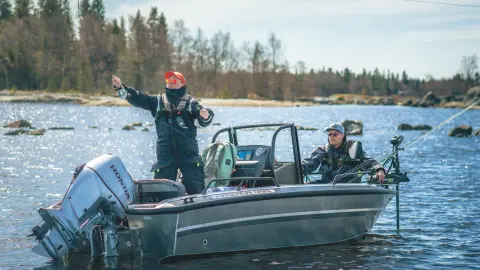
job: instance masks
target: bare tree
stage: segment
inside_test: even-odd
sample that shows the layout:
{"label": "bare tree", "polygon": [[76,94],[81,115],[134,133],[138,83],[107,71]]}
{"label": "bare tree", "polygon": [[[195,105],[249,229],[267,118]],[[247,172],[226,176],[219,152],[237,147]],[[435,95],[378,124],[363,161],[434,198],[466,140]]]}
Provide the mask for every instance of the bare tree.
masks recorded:
{"label": "bare tree", "polygon": [[192,41],[192,37],[191,37],[189,29],[187,29],[183,20],[174,20],[173,30],[172,28],[169,36],[171,44],[172,44],[174,49],[173,54],[174,66],[177,70],[183,62],[187,60],[188,56],[188,49]]}
{"label": "bare tree", "polygon": [[464,76],[465,81],[465,85],[467,89],[473,86],[475,82],[474,83],[475,74],[478,68],[478,59],[475,53],[471,56],[465,56],[462,58],[461,65],[461,71]]}
{"label": "bare tree", "polygon": [[276,37],[275,33],[271,33],[268,39],[268,45],[270,52],[271,61],[272,65],[272,72],[274,73],[277,71],[280,53],[281,47],[282,49],[282,44],[281,40]]}

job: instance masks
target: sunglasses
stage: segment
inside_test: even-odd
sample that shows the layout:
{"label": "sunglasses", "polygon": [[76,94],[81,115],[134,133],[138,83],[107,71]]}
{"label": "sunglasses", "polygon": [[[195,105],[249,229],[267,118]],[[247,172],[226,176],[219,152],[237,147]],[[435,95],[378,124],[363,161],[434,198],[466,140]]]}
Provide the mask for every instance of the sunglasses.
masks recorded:
{"label": "sunglasses", "polygon": [[335,133],[328,133],[328,137],[336,137],[341,134]]}
{"label": "sunglasses", "polygon": [[177,82],[178,81],[174,78],[170,78],[166,80],[166,83],[169,84],[176,84]]}

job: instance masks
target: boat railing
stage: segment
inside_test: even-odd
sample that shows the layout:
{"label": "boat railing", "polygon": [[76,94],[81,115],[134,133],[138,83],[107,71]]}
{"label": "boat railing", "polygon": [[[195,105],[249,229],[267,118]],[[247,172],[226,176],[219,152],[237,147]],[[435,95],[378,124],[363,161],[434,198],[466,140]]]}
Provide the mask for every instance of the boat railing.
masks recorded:
{"label": "boat railing", "polygon": [[[209,182],[201,194],[205,195],[210,188],[227,187],[235,188],[237,191],[243,189],[244,185],[248,185],[248,188],[268,186],[273,186],[280,187],[279,183],[272,177],[240,177],[236,178],[222,178],[214,179]],[[232,181],[236,182],[234,186],[227,185],[232,182]],[[272,185],[268,185],[268,183],[272,183]],[[215,185],[217,184],[222,184],[219,186]],[[267,183],[267,185],[263,184]]]}

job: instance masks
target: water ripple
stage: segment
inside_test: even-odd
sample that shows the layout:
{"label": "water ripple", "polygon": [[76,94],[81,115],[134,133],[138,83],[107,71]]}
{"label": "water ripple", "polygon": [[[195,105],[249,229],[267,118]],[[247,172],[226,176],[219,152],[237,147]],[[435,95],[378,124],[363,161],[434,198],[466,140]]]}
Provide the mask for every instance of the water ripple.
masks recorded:
{"label": "water ripple", "polygon": [[[32,122],[35,127],[73,126],[74,130],[47,130],[44,136],[0,136],[0,269],[116,269],[367,269],[476,269],[480,264],[480,197],[480,184],[477,173],[480,169],[480,145],[478,137],[452,138],[447,136],[448,130],[457,125],[468,124],[479,130],[480,110],[470,111],[400,153],[403,169],[408,171],[412,181],[400,187],[401,230],[396,232],[395,200],[389,204],[370,233],[356,242],[320,247],[298,248],[191,259],[165,263],[136,259],[100,260],[78,255],[54,264],[30,251],[34,243],[25,237],[41,220],[36,211],[39,207],[51,205],[61,199],[70,181],[75,167],[101,154],[109,152],[120,156],[134,178],[151,179],[150,168],[155,159],[155,131],[151,127],[149,132],[122,131],[121,126],[134,122],[152,122],[151,115],[146,111],[130,107],[86,107],[62,104],[0,104],[0,113],[3,117],[0,126],[22,118]],[[305,158],[318,144],[324,144],[327,138],[321,130],[331,122],[346,119],[356,119],[364,121],[364,136],[351,136],[362,141],[367,153],[380,159],[390,154],[389,138],[402,133],[406,143],[423,133],[416,131],[397,132],[397,124],[404,123],[436,125],[460,110],[447,109],[359,106],[320,106],[287,108],[212,108],[215,112],[215,122],[221,125],[198,129],[198,139],[201,150],[206,146],[217,129],[230,125],[266,122],[293,122],[302,126],[318,128],[318,131],[299,131],[300,151]],[[244,131],[239,135],[253,143],[269,143],[271,131]],[[292,157],[288,147],[289,135],[281,132],[278,157],[289,161]],[[0,127],[0,133],[5,133],[8,129]]]}

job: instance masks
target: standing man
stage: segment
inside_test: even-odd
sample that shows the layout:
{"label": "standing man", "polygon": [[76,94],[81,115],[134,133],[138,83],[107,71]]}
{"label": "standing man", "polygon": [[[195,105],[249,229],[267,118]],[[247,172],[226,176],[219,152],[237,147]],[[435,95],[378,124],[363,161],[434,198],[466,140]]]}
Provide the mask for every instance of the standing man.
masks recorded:
{"label": "standing man", "polygon": [[114,75],[112,77],[113,88],[118,91],[120,97],[125,99],[132,105],[150,111],[155,120],[157,137],[156,146],[156,152],[157,162],[153,165],[152,170],[155,179],[167,179],[175,181],[177,176],[177,171],[179,168],[183,176],[183,182],[186,188],[187,194],[197,194],[202,192],[204,188],[204,165],[200,156],[198,144],[196,139],[197,129],[193,121],[197,119],[200,126],[205,127],[212,122],[214,115],[212,110],[203,107],[187,93],[185,76],[178,72],[169,71],[164,74],[166,85],[165,93],[154,96],[147,95],[131,87],[126,86],[120,79]]}
{"label": "standing man", "polygon": [[[304,175],[314,172],[318,169],[322,176],[321,180],[315,182],[328,183],[333,181],[336,175],[338,175],[349,172],[353,173],[352,169],[361,164],[363,165],[358,168],[359,170],[373,168],[379,183],[383,183],[385,175],[385,170],[382,165],[378,163],[375,159],[368,157],[364,150],[360,141],[347,140],[344,127],[338,123],[333,123],[324,129],[328,136],[328,143],[324,146],[319,146],[312,152],[310,157],[302,160],[302,167]],[[354,175],[339,177],[337,183],[360,182],[361,178]]]}

